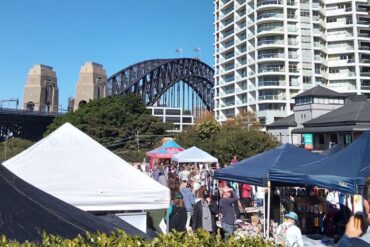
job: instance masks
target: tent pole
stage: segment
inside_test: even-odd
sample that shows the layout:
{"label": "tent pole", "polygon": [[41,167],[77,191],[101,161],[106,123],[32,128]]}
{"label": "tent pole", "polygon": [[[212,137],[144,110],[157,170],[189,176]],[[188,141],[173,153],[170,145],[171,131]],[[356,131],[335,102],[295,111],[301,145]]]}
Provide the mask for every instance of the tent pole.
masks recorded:
{"label": "tent pole", "polygon": [[263,228],[263,235],[265,239],[266,237],[266,206],[265,193],[263,193],[263,217],[264,221]]}
{"label": "tent pole", "polygon": [[166,215],[166,224],[167,222],[166,227],[166,234],[170,233],[169,232],[169,212],[168,214],[169,211],[167,207],[167,209],[166,212],[167,210]]}
{"label": "tent pole", "polygon": [[269,239],[269,235],[270,219],[270,206],[271,200],[270,202],[271,192],[271,185],[270,181],[267,182],[268,190],[268,196],[267,201],[268,199],[267,208],[267,221],[266,238],[267,240]]}

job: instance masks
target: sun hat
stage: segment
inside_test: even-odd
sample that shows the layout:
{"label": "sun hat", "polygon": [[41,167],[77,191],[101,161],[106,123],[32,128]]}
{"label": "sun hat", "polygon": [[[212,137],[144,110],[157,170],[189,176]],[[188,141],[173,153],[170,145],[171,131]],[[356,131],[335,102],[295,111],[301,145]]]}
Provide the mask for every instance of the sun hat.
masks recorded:
{"label": "sun hat", "polygon": [[176,192],[174,198],[175,199],[183,199],[183,196],[180,194],[182,193]]}
{"label": "sun hat", "polygon": [[289,218],[295,220],[297,222],[298,222],[298,218],[297,214],[293,212],[289,212],[289,213],[285,215],[285,218]]}

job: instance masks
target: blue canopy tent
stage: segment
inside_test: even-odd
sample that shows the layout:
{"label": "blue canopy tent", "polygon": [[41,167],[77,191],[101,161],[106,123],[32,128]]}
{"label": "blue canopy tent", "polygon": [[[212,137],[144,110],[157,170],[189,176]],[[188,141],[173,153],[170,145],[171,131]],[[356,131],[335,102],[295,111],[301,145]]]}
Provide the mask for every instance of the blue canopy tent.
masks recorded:
{"label": "blue canopy tent", "polygon": [[325,158],[322,156],[302,149],[290,144],[284,144],[280,146],[249,158],[243,160],[231,166],[219,170],[214,173],[214,177],[217,179],[246,183],[263,187],[265,187],[269,178],[269,170],[275,166],[287,168],[296,167],[300,165],[316,161]]}
{"label": "blue canopy tent", "polygon": [[[217,179],[246,183],[263,187],[270,187],[268,182],[269,180],[269,170],[273,167],[277,166],[282,167],[295,167],[302,164],[322,159],[323,155],[315,154],[290,144],[285,144],[273,149],[269,150],[262,153],[246,159],[228,167],[219,170],[214,173],[214,177]],[[270,208],[270,189],[268,189],[267,218],[267,228],[264,224],[264,234],[268,228],[269,230]],[[266,237],[268,237],[267,233]]]}
{"label": "blue canopy tent", "polygon": [[285,183],[290,183],[297,184],[300,180],[300,184],[315,185],[326,188],[346,193],[361,193],[364,182],[364,178],[370,175],[370,131],[366,131],[354,142],[346,148],[324,159],[299,166],[299,167],[287,169],[283,167],[276,166],[270,169],[269,178],[273,181],[277,181]]}

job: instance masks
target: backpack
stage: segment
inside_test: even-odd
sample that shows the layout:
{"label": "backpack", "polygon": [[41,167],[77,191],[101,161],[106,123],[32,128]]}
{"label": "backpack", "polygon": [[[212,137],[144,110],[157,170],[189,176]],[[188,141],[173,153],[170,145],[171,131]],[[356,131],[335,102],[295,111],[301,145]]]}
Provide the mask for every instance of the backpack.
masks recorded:
{"label": "backpack", "polygon": [[278,227],[277,232],[276,240],[276,244],[284,246],[286,246],[286,244],[287,232],[290,227],[294,225],[292,224],[282,224],[281,227]]}

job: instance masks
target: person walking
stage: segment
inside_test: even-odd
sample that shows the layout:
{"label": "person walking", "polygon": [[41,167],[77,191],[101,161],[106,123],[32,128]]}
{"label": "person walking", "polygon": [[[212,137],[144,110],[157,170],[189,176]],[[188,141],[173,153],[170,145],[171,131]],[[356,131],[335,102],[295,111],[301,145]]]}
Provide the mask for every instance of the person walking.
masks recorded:
{"label": "person walking", "polygon": [[285,215],[286,221],[282,224],[278,226],[277,233],[277,237],[276,244],[279,244],[283,246],[290,247],[303,247],[303,241],[301,232],[298,226],[297,227],[298,221],[298,217],[296,213],[292,212],[289,213]]}
{"label": "person walking", "polygon": [[184,206],[183,198],[181,194],[177,192],[175,195],[171,209],[171,213],[169,215],[169,230],[170,232],[174,230],[179,231],[186,231],[187,213],[186,209]]}
{"label": "person walking", "polygon": [[227,239],[233,234],[234,230],[234,223],[236,218],[235,215],[234,204],[237,203],[238,199],[239,199],[237,195],[233,189],[232,188],[228,188],[226,187],[223,192],[222,197],[219,202],[221,217],[221,226],[224,232],[225,238],[226,239]]}
{"label": "person walking", "polygon": [[159,183],[166,187],[168,187],[168,180],[163,171],[162,170],[159,174],[158,181]]}
{"label": "person walking", "polygon": [[198,230],[196,229],[201,228],[211,233],[216,233],[216,223],[215,216],[217,213],[217,208],[216,204],[212,201],[211,200],[210,194],[208,190],[204,190],[202,193],[202,198],[195,204],[193,212],[191,219],[191,225],[193,230]]}
{"label": "person walking", "polygon": [[185,206],[187,213],[187,218],[186,227],[189,227],[190,223],[191,216],[194,204],[195,204],[195,197],[192,191],[192,188],[191,183],[188,182],[185,188],[181,189],[180,192],[182,194]]}

